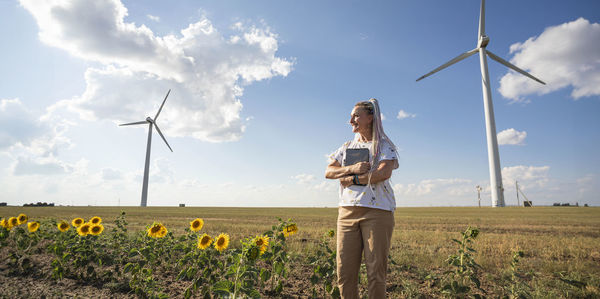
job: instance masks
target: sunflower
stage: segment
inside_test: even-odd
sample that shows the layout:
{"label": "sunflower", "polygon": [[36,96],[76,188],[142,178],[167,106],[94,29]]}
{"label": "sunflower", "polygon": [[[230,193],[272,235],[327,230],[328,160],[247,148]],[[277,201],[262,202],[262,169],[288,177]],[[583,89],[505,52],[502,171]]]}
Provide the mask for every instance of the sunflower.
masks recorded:
{"label": "sunflower", "polygon": [[203,235],[199,237],[197,246],[198,248],[203,250],[209,247],[213,241],[213,240],[210,236],[205,233]]}
{"label": "sunflower", "polygon": [[161,238],[165,236],[167,232],[165,227],[160,223],[156,223],[156,222],[148,228],[147,233],[149,237],[157,238]]}
{"label": "sunflower", "polygon": [[332,238],[335,236],[335,231],[332,229],[328,231],[327,235]]}
{"label": "sunflower", "polygon": [[10,229],[15,226],[19,225],[18,219],[15,217],[10,217],[8,221],[8,227],[6,228]]}
{"label": "sunflower", "polygon": [[27,225],[29,232],[33,233],[34,232],[38,230],[40,226],[40,223],[38,222],[28,222]]}
{"label": "sunflower", "polygon": [[98,235],[102,233],[104,229],[103,225],[101,224],[97,224],[93,225],[93,223],[90,228],[90,234],[94,235]]}
{"label": "sunflower", "polygon": [[7,220],[3,218],[0,222],[0,226],[4,228],[8,229],[8,222]]}
{"label": "sunflower", "polygon": [[73,227],[79,227],[85,222],[83,218],[76,218],[74,219],[73,219],[71,223]]}
{"label": "sunflower", "polygon": [[57,225],[58,229],[62,232],[66,232],[69,228],[70,227],[69,225],[66,221],[62,220],[60,221],[62,222],[57,223]]}
{"label": "sunflower", "polygon": [[17,216],[18,224],[19,225],[20,225],[27,222],[28,218],[28,216],[22,213]]}
{"label": "sunflower", "polygon": [[269,243],[269,237],[267,236],[257,236],[254,240],[254,244],[258,247],[260,251],[260,255],[264,254],[266,251],[268,247]]}
{"label": "sunflower", "polygon": [[162,238],[166,236],[167,232],[168,232],[165,226],[162,226],[160,231],[159,232],[157,236],[158,238]]}
{"label": "sunflower", "polygon": [[298,229],[296,224],[294,223],[292,223],[288,225],[283,229],[283,233],[285,237],[291,236],[292,235],[298,232]]}
{"label": "sunflower", "polygon": [[227,234],[221,233],[216,239],[214,245],[214,246],[217,250],[221,252],[228,248],[229,242],[229,235]]}
{"label": "sunflower", "polygon": [[96,216],[95,216],[91,218],[89,222],[92,224],[99,224],[103,221],[102,220],[100,217]]}
{"label": "sunflower", "polygon": [[90,233],[91,224],[89,223],[83,223],[77,227],[77,232],[80,236],[84,236]]}
{"label": "sunflower", "polygon": [[204,225],[204,221],[200,218],[197,218],[191,222],[190,223],[190,230],[196,232],[202,229],[203,225]]}

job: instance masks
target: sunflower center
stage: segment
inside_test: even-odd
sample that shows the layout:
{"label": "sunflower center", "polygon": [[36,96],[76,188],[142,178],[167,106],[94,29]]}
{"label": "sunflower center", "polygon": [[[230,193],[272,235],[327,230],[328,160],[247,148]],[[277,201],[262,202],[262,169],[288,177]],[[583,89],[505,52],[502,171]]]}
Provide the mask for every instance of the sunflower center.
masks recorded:
{"label": "sunflower center", "polygon": [[219,246],[223,246],[225,242],[225,239],[224,238],[220,238],[217,243]]}
{"label": "sunflower center", "polygon": [[156,225],[152,227],[151,232],[154,233],[158,233],[161,229],[162,228],[158,225]]}

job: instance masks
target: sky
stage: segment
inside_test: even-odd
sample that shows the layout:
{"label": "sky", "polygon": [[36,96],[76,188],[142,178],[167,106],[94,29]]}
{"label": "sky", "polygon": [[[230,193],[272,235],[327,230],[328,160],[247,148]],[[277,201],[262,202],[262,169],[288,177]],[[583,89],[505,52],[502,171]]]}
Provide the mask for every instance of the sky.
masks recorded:
{"label": "sky", "polygon": [[[173,206],[336,207],[339,182],[323,178],[329,155],[353,136],[348,119],[354,103],[377,97],[384,115],[384,130],[398,148],[400,165],[391,178],[398,206],[477,206],[477,185],[482,186],[481,206],[491,206],[489,176],[479,58],[473,56],[416,83],[417,78],[458,55],[476,47],[480,2],[475,0],[377,1],[228,1],[0,0],[0,191],[0,202],[16,205],[35,202],[53,202],[58,205],[136,206],[140,203],[148,126],[117,126],[154,117],[169,88],[171,92],[157,122],[174,152],[169,150],[155,130],[152,138],[148,206]],[[548,83],[543,86],[488,59],[506,205],[517,205],[515,181],[534,206],[561,203],[600,205],[600,117],[600,2],[593,0],[567,1],[491,1],[486,2],[486,34],[491,38],[487,49]]]}

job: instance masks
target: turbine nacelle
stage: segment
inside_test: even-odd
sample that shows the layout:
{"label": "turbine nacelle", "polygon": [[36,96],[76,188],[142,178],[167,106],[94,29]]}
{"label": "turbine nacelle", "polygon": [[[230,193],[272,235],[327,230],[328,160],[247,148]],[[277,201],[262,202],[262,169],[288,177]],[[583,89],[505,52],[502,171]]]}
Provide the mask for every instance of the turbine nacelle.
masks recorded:
{"label": "turbine nacelle", "polygon": [[483,35],[479,37],[477,48],[485,48],[489,43],[490,39],[487,35]]}
{"label": "turbine nacelle", "polygon": [[151,117],[147,117],[146,120],[148,122],[153,123],[154,122]]}

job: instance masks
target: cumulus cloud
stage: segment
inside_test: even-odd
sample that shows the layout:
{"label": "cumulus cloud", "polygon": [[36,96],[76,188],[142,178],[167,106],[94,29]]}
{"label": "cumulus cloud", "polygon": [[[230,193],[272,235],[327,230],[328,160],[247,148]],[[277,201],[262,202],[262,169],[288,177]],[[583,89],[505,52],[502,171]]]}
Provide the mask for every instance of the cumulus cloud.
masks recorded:
{"label": "cumulus cloud", "polygon": [[513,44],[510,48],[510,53],[515,54],[511,62],[521,68],[526,70],[543,81],[548,85],[542,85],[511,70],[501,78],[499,92],[505,97],[515,101],[526,101],[525,96],[532,94],[541,95],[571,86],[573,88],[571,95],[574,99],[600,95],[600,43],[600,24],[592,23],[582,17],[574,21],[546,28],[539,36],[532,37],[524,42]]}
{"label": "cumulus cloud", "polygon": [[525,131],[521,131],[523,132],[518,131],[513,128],[508,129],[504,130],[497,134],[498,144],[501,145],[523,145],[526,137],[527,136],[527,132]]}
{"label": "cumulus cloud", "polygon": [[101,176],[103,180],[108,180],[106,181],[115,180],[121,180],[123,177],[122,171],[110,168],[105,168],[101,170]]}
{"label": "cumulus cloud", "polygon": [[580,200],[588,200],[591,198],[598,198],[598,194],[600,194],[600,177],[596,174],[588,174],[576,180],[577,188],[577,198]]}
{"label": "cumulus cloud", "polygon": [[505,190],[510,186],[514,186],[517,180],[521,189],[523,190],[534,187],[540,188],[544,187],[548,183],[550,178],[549,175],[550,166],[531,166],[517,165],[519,166],[514,166],[502,168],[502,175],[504,188]]}
{"label": "cumulus cloud", "polygon": [[15,162],[6,166],[13,175],[19,176],[28,175],[46,175],[63,174],[72,172],[74,166],[57,159],[59,149],[69,149],[72,145],[71,141],[63,135],[68,127],[63,121],[45,120],[32,113],[19,99],[2,99],[0,103],[0,150],[6,153]]}
{"label": "cumulus cloud", "polygon": [[82,95],[56,105],[79,112],[80,117],[87,120],[104,119],[119,122],[128,122],[154,115],[168,88],[173,90],[160,117],[161,129],[171,136],[189,136],[211,142],[234,141],[240,138],[245,128],[245,122],[240,116],[243,105],[240,100],[246,85],[277,76],[287,76],[294,62],[274,56],[278,48],[278,36],[267,27],[246,26],[240,22],[233,25],[235,32],[232,36],[223,36],[205,16],[181,31],[178,35],[156,36],[147,26],[124,22],[128,9],[118,0],[45,1],[21,0],[22,6],[30,12],[37,21],[40,39],[47,44],[64,50],[73,55],[89,61],[101,62],[104,66],[87,69],[85,76],[87,87]]}
{"label": "cumulus cloud", "polygon": [[155,22],[160,22],[160,17],[149,14],[147,14],[146,17],[151,20]]}
{"label": "cumulus cloud", "polygon": [[415,118],[416,116],[416,114],[409,113],[403,110],[400,110],[397,115],[397,119],[401,119],[400,120],[408,118]]}
{"label": "cumulus cloud", "polygon": [[23,105],[19,99],[2,99],[0,102],[0,150],[6,149],[18,143],[25,145],[28,145],[32,143],[34,139],[44,134],[46,130],[36,117]]}
{"label": "cumulus cloud", "polygon": [[330,193],[338,191],[340,185],[338,180],[323,180],[322,182],[314,186],[314,189],[319,191],[326,192]]}
{"label": "cumulus cloud", "polygon": [[13,167],[13,174],[18,176],[27,175],[51,175],[64,174],[68,173],[72,171],[72,167],[71,167],[65,163],[60,161],[53,157],[47,158],[41,158],[35,159],[24,157],[19,157],[17,161]]}
{"label": "cumulus cloud", "polygon": [[315,177],[314,175],[306,174],[299,174],[291,177],[292,179],[297,181],[298,184],[308,184],[314,181]]}
{"label": "cumulus cloud", "polygon": [[436,193],[442,195],[451,195],[455,196],[462,195],[466,193],[471,193],[474,188],[473,182],[469,179],[453,178],[451,179],[429,179],[423,180],[418,183],[406,184],[395,184],[393,188],[395,192],[402,196],[421,196],[430,195]]}

